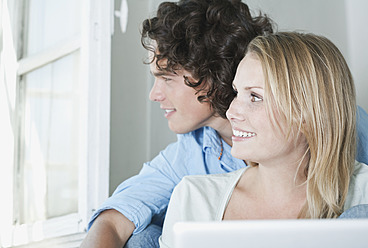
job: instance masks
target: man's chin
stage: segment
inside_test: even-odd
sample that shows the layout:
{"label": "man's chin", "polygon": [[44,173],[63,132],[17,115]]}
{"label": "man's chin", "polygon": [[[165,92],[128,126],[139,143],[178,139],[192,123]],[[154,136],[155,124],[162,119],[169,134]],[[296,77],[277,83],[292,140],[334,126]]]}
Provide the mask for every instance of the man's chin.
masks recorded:
{"label": "man's chin", "polygon": [[184,127],[186,126],[176,124],[176,125],[173,123],[169,122],[168,125],[170,130],[175,133],[178,134],[184,134],[195,130],[197,128],[189,127]]}

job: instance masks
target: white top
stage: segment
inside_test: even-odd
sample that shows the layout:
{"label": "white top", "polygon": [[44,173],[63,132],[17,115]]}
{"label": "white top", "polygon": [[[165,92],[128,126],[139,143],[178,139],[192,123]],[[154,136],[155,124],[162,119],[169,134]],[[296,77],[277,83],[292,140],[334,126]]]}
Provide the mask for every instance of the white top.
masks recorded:
{"label": "white top", "polygon": [[[168,208],[163,228],[163,233],[159,240],[160,248],[169,248],[174,246],[173,233],[173,226],[176,222],[185,221],[222,221],[224,212],[230,198],[235,187],[245,170],[250,167],[246,167],[230,173],[223,174],[186,176],[182,180],[176,187],[173,192]],[[363,192],[368,192],[368,166],[364,164],[356,162],[354,173],[351,179],[347,199],[344,205],[344,211],[356,205],[363,204],[368,204],[368,194]]]}

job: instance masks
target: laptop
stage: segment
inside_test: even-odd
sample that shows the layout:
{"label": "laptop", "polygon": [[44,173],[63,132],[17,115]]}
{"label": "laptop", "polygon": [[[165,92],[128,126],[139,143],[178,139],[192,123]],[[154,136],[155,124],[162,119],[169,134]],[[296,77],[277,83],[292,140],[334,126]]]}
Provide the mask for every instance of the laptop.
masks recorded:
{"label": "laptop", "polygon": [[206,222],[179,222],[174,225],[174,238],[175,248],[268,248],[316,248],[320,247],[327,248],[368,248],[368,219],[330,219],[308,220],[250,220]]}

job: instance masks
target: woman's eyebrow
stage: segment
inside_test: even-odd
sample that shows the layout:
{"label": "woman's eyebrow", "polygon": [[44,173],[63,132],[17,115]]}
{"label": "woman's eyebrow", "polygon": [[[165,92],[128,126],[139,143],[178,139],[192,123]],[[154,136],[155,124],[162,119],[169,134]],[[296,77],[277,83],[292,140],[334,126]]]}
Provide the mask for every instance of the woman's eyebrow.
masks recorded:
{"label": "woman's eyebrow", "polygon": [[259,86],[247,86],[243,88],[246,90],[250,90],[255,88],[256,89],[262,89],[263,91],[263,87]]}

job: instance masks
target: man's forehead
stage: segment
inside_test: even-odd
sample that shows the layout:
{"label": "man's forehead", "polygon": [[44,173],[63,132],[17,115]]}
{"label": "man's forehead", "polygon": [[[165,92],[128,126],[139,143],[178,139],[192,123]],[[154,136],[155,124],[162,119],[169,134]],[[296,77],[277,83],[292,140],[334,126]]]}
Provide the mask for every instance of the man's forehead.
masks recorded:
{"label": "man's forehead", "polygon": [[184,80],[195,81],[196,81],[194,78],[191,74],[191,73],[183,69],[175,70],[173,71],[165,70],[165,68],[157,68],[157,66],[155,62],[154,62],[150,64],[150,68],[151,74],[156,77],[165,76],[174,76],[183,77]]}
{"label": "man's forehead", "polygon": [[159,60],[159,68],[158,66],[155,59],[150,65],[150,70],[153,75],[177,75],[177,71],[167,70],[166,67],[167,64],[166,63],[162,64]]}
{"label": "man's forehead", "polygon": [[155,58],[150,65],[150,70],[153,75],[157,77],[160,76],[185,76],[190,79],[193,80],[194,80],[194,78],[191,73],[183,68],[182,68],[179,64],[177,69],[169,68],[167,68],[167,59],[165,58],[160,59],[157,64],[157,58]]}
{"label": "man's forehead", "polygon": [[157,62],[157,59],[154,60],[150,65],[150,69],[152,73],[159,73],[163,75],[175,75],[182,74],[185,70],[181,68],[173,69],[175,68],[169,67],[167,65],[167,59],[163,58]]}

